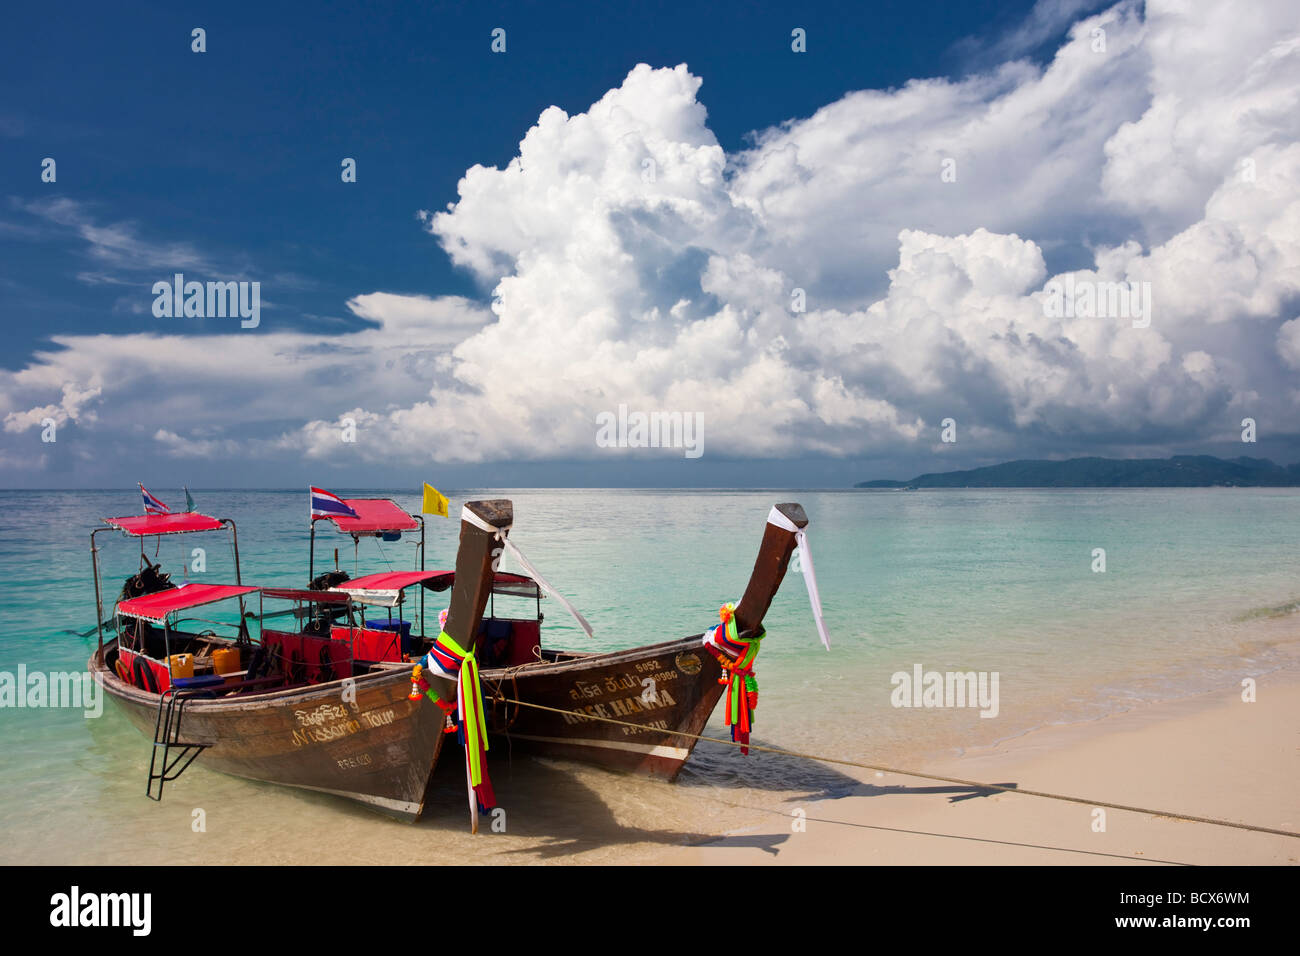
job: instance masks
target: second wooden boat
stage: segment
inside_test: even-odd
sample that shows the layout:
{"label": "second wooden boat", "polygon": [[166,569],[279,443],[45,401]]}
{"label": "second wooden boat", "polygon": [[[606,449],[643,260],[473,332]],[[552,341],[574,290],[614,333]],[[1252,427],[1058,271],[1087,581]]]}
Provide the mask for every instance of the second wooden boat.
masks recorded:
{"label": "second wooden boat", "polygon": [[[705,642],[709,632],[620,651],[593,653],[549,649],[540,642],[540,612],[536,619],[486,616],[471,648],[478,647],[484,698],[492,738],[508,738],[512,748],[670,779],[675,778],[694,749],[699,735],[733,680],[752,679],[752,659],[738,667],[714,642]],[[769,512],[749,582],[734,611],[734,635],[742,646],[762,636],[765,616],[787,572],[792,552],[803,539],[808,520],[801,505],[783,502]],[[818,626],[824,635],[814,581],[810,590]],[[509,525],[502,524],[492,535],[504,544],[508,541]],[[474,515],[463,516],[463,524],[473,526]],[[540,586],[550,589],[540,575],[533,574]]]}

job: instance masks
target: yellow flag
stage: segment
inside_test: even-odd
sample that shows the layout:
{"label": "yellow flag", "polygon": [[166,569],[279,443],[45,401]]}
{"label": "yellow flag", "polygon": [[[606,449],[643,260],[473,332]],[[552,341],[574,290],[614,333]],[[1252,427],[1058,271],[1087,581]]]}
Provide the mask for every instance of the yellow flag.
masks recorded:
{"label": "yellow flag", "polygon": [[449,499],[435,488],[426,482],[423,486],[423,500],[422,513],[443,516],[448,516]]}

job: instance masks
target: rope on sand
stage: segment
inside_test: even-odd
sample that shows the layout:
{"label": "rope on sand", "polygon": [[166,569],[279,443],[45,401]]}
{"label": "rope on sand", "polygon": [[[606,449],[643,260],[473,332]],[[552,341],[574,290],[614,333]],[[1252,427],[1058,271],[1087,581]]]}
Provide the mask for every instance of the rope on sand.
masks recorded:
{"label": "rope on sand", "polygon": [[[749,749],[810,760],[935,781],[956,784],[974,789],[1025,795],[1095,807],[1124,811],[1300,839],[1300,833],[1282,829],[1163,810],[1146,808],[1028,789],[985,783],[952,777],[884,766],[755,744],[751,742],[747,745]],[[497,688],[493,696],[494,701],[548,712],[645,730],[643,725],[607,717],[603,717],[507,698]],[[667,735],[738,747],[743,745],[735,741],[678,731],[662,731]]]}

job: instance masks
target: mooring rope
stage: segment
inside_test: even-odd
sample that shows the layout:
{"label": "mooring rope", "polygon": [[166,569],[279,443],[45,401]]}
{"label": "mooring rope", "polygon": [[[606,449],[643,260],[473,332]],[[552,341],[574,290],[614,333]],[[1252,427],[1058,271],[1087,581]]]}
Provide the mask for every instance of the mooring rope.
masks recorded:
{"label": "mooring rope", "polygon": [[[880,772],[961,785],[975,789],[1026,795],[1089,806],[1130,812],[1295,838],[1300,838],[1300,833],[1276,828],[1156,809],[1152,809],[1047,792],[980,782],[935,774],[883,766],[751,743],[747,745],[749,749],[832,764],[848,766]],[[498,687],[494,688],[493,700],[549,712],[646,730],[641,724],[566,710],[504,697]],[[680,731],[662,731],[668,735],[739,747],[740,743],[725,739],[706,736]]]}

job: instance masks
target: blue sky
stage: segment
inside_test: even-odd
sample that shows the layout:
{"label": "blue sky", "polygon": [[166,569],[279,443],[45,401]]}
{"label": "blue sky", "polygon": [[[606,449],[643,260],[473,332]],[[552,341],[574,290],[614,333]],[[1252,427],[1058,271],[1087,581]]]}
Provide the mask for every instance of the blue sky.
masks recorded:
{"label": "blue sky", "polygon": [[[1289,209],[1296,81],[1284,4],[1257,28],[1223,32],[1212,9],[1194,23],[1173,4],[1028,3],[686,4],[315,5],[310,11],[268,4],[23,7],[9,12],[0,65],[0,315],[9,345],[0,378],[0,485],[229,484],[403,484],[429,476],[446,484],[831,485],[1019,457],[1193,452],[1296,458],[1297,298],[1284,217],[1270,226],[1228,188],[1239,156],[1278,176],[1266,208]],[[1094,278],[1153,282],[1155,303],[1173,303],[1149,335],[1102,348],[1086,328],[1038,329],[1016,312],[1044,281],[1069,269]],[[595,446],[593,414],[622,405],[703,415],[707,445],[701,457]],[[259,281],[261,325],[242,332],[230,318],[155,318],[151,285],[177,271],[190,279]],[[1245,288],[1198,310],[1181,276],[1218,269],[1244,282],[1221,248],[1201,247],[1222,223],[1239,232],[1220,244],[1263,266]],[[1260,116],[1217,152],[1192,130],[1197,112],[1226,97]],[[1224,47],[1208,67],[1170,57],[1159,38],[1198,32]],[[663,189],[648,200],[615,165],[645,154],[660,165]],[[1241,417],[1262,418],[1258,444],[1235,441]],[[806,288],[813,304],[778,317],[793,287]],[[940,182],[946,136],[957,182]],[[342,158],[357,160],[357,183],[340,182]],[[958,423],[957,443],[937,439],[948,414]],[[791,51],[792,28],[807,30],[807,53]],[[1083,57],[1100,23],[1108,49]],[[966,284],[944,304],[949,267]],[[335,441],[345,419],[357,422],[356,441]],[[57,182],[40,181],[43,158],[56,159]],[[191,51],[192,28],[205,28],[207,52]],[[506,52],[490,51],[494,27],[506,29]],[[717,373],[692,363],[718,347]],[[538,122],[551,106],[565,111],[554,129]],[[44,420],[57,423],[57,440],[41,442]],[[1152,169],[1169,172],[1166,188],[1149,184]]]}
{"label": "blue sky", "polygon": [[[620,82],[635,63],[670,66],[685,62],[707,80],[700,99],[710,108],[710,126],[728,151],[743,147],[747,133],[814,111],[849,90],[898,86],[913,77],[958,72],[971,65],[959,41],[992,34],[1019,20],[1032,4],[938,3],[847,4],[811,10],[801,4],[640,4],[613,11],[600,4],[548,3],[520,4],[321,4],[309,14],[293,4],[141,5],[126,11],[97,4],[14,9],[0,75],[6,92],[3,116],[7,142],[0,161],[11,225],[39,228],[12,206],[66,196],[85,204],[102,222],[131,220],[148,242],[188,244],[230,270],[289,279],[267,321],[326,334],[361,322],[342,306],[349,296],[373,288],[415,293],[483,296],[488,290],[450,262],[415,220],[416,208],[437,208],[455,199],[457,181],[472,164],[505,165],[540,112],[553,104],[578,113]],[[7,368],[20,368],[36,346],[53,332],[112,331],[112,308],[122,289],[76,281],[88,269],[83,248],[63,235],[3,234],[6,333],[17,347],[4,357]],[[811,31],[813,55],[800,59],[789,51],[791,23]],[[39,162],[49,154],[58,162],[56,190],[39,183]],[[343,189],[339,166],[345,155],[359,160],[357,184]],[[507,27],[507,55],[490,54],[491,30]],[[200,25],[208,31],[207,53],[191,52],[190,30]]]}

